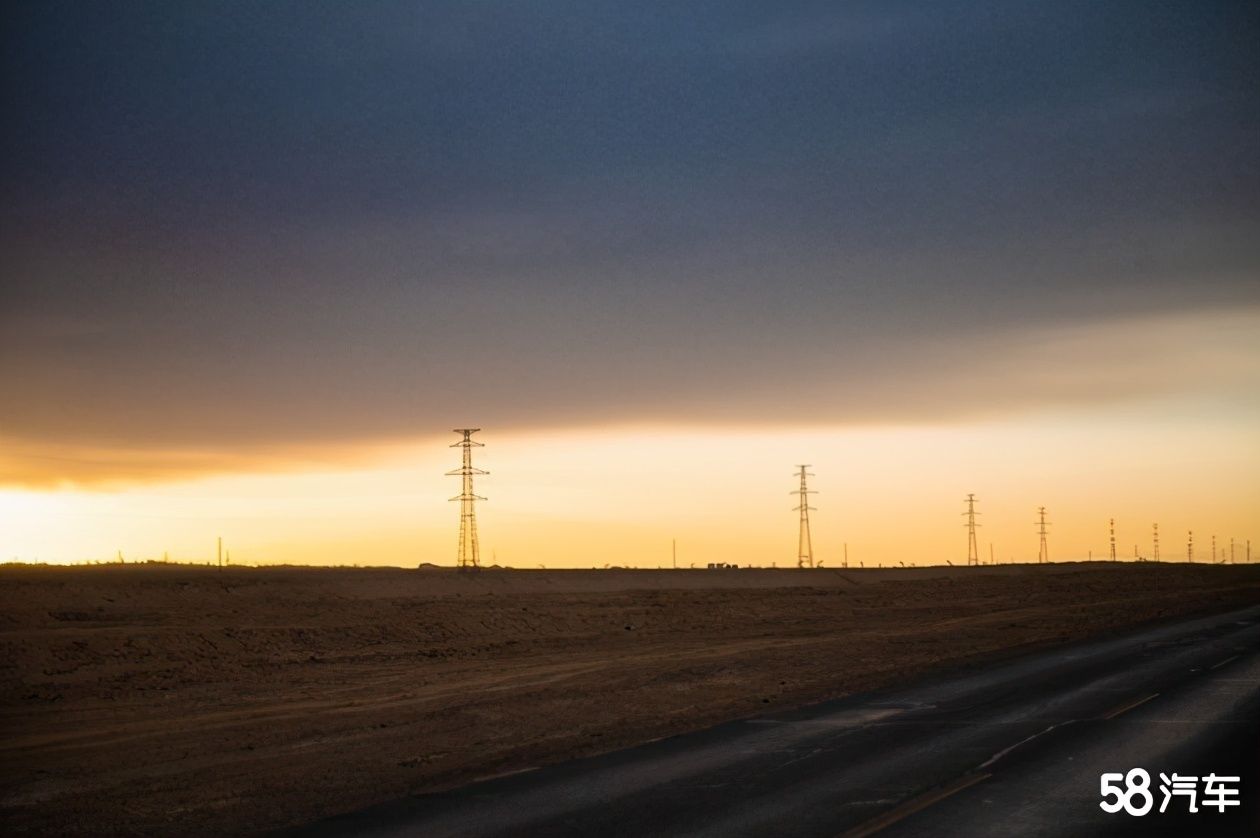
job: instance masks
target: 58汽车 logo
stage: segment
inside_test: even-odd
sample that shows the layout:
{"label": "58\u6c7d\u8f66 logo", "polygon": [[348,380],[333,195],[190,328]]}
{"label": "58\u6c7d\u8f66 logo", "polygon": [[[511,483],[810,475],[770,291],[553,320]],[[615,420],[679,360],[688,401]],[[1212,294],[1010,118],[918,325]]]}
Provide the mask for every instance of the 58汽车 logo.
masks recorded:
{"label": "58\u6c7d\u8f66 logo", "polygon": [[[1210,774],[1203,776],[1202,796],[1200,796],[1199,777],[1174,773],[1170,776],[1160,772],[1162,801],[1158,811],[1164,813],[1173,797],[1180,796],[1188,799],[1188,813],[1199,813],[1201,804],[1204,808],[1214,807],[1222,814],[1228,806],[1240,806],[1238,784],[1241,777]],[[1145,816],[1154,807],[1155,797],[1151,790],[1151,777],[1145,769],[1135,768],[1126,773],[1105,773],[1100,776],[1101,809],[1111,815],[1122,810],[1133,816]]]}

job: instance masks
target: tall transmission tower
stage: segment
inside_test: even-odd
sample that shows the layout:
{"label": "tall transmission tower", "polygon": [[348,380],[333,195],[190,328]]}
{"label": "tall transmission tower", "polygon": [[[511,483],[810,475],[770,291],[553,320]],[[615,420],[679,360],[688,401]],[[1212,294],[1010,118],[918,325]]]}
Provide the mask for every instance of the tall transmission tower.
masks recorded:
{"label": "tall transmission tower", "polygon": [[1187,562],[1193,562],[1193,532],[1188,530],[1187,555]]}
{"label": "tall transmission tower", "polygon": [[1216,535],[1212,533],[1211,538],[1211,547],[1212,563],[1215,564],[1217,556],[1216,543]]}
{"label": "tall transmission tower", "polygon": [[1115,531],[1115,523],[1114,518],[1109,520],[1110,544],[1110,560],[1113,562],[1117,561]]}
{"label": "tall transmission tower", "polygon": [[980,525],[975,522],[976,515],[982,514],[975,511],[974,507],[976,500],[975,495],[969,493],[966,499],[967,511],[961,514],[968,519],[965,526],[968,530],[968,547],[967,566],[979,566],[978,548],[975,530]]}
{"label": "tall transmission tower", "polygon": [[1039,548],[1039,563],[1048,563],[1047,528],[1048,523],[1045,519],[1046,512],[1044,506],[1038,508],[1039,519],[1037,523],[1037,531],[1040,537]]}
{"label": "tall transmission tower", "polygon": [[817,511],[808,504],[808,494],[817,492],[807,489],[807,476],[815,476],[807,471],[808,465],[797,465],[800,482],[798,489],[789,493],[799,495],[799,506],[793,509],[800,512],[800,519],[798,543],[798,568],[814,567],[809,518],[809,511]]}
{"label": "tall transmission tower", "polygon": [[446,476],[462,476],[462,492],[449,500],[461,502],[459,541],[457,561],[457,567],[463,569],[475,569],[479,567],[479,548],[475,512],[475,501],[487,499],[475,494],[473,490],[473,476],[478,475],[486,475],[490,473],[472,466],[472,447],[484,447],[484,444],[472,440],[471,435],[481,430],[476,428],[454,429],[455,433],[462,434],[462,440],[449,446],[462,448],[462,467],[446,472]]}
{"label": "tall transmission tower", "polygon": [[1157,562],[1160,560],[1159,535],[1158,522],[1153,525],[1153,560]]}

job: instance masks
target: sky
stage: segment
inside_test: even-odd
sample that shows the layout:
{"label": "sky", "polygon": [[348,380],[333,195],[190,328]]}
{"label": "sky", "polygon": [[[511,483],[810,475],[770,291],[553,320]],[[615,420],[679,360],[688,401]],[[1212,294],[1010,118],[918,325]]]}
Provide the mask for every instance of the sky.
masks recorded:
{"label": "sky", "polygon": [[63,561],[162,555],[204,561],[221,534],[240,562],[452,563],[458,517],[450,427],[483,427],[482,558],[523,567],[669,564],[675,538],[681,562],[795,563],[794,465],[810,462],[816,475],[815,553],[823,561],[928,563],[966,559],[961,498],[976,492],[997,561],[1036,559],[1035,508],[1049,507],[1055,558],[1104,553],[1113,516],[1121,555],[1150,554],[1151,524],[1161,522],[1164,555],[1184,554],[1187,537],[1260,540],[1260,59],[1260,10],[1249,2],[1089,3],[583,3],[14,3],[5,10],[0,139],[0,559]]}

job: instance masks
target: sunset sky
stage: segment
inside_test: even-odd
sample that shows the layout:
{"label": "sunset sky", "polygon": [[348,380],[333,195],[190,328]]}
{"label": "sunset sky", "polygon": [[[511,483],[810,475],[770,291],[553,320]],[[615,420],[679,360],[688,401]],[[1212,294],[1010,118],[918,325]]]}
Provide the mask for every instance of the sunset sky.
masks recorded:
{"label": "sunset sky", "polygon": [[481,559],[520,566],[668,565],[676,537],[680,562],[795,563],[794,465],[809,462],[815,473],[814,553],[825,563],[919,563],[966,560],[962,498],[980,496],[982,558],[1036,561],[1035,508],[1049,508],[1052,559],[1101,557],[1114,516],[1121,556],[1150,555],[1152,523],[1159,521],[1163,558],[1182,558],[1192,529],[1197,560],[1249,538],[1260,562],[1260,93],[1260,8],[1249,2],[1122,3],[577,2],[19,3],[5,9],[0,211],[0,560],[79,561],[124,556],[209,560],[220,534],[237,562],[453,564],[458,520],[454,427],[481,427]]}

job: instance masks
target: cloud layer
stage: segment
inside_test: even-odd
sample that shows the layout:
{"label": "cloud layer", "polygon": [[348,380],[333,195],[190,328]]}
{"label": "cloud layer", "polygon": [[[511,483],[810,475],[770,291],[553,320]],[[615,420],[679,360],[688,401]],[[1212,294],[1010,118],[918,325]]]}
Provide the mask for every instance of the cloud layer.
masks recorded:
{"label": "cloud layer", "polygon": [[1207,3],[1153,10],[1146,4],[905,4],[640,4],[464,5],[222,4],[194,11],[160,3],[124,3],[108,10],[47,3],[17,9],[5,33],[3,159],[0,241],[8,278],[0,294],[0,432],[7,441],[9,482],[114,478],[227,467],[284,446],[354,448],[468,421],[507,428],[654,421],[709,423],[950,421],[1005,411],[1184,392],[1215,382],[1229,392],[1254,371],[1256,343],[1235,329],[1260,306],[1260,90],[1259,16],[1249,4]]}

